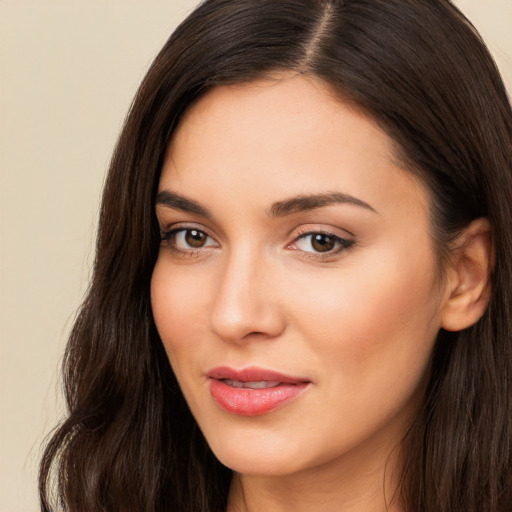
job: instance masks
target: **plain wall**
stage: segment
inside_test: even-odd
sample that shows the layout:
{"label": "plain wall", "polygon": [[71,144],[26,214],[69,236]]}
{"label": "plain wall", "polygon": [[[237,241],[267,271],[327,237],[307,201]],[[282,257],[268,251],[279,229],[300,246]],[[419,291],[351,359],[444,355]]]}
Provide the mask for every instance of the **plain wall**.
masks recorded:
{"label": "plain wall", "polygon": [[[58,368],[74,314],[86,289],[92,260],[98,204],[105,171],[121,125],[137,86],[154,56],[175,26],[195,4],[195,0],[139,1],[91,0],[0,0],[0,392],[0,512],[38,511],[36,484],[37,467],[42,439],[63,414]],[[512,0],[458,0],[457,4],[481,31],[497,59],[511,91],[512,83]]]}

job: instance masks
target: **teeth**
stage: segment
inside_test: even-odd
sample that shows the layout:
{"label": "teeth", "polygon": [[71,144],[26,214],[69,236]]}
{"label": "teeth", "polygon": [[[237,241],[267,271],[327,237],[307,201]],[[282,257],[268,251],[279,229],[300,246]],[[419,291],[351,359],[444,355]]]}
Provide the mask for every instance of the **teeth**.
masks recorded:
{"label": "teeth", "polygon": [[222,379],[223,382],[232,387],[237,388],[263,389],[275,387],[279,386],[281,383],[278,381],[262,381],[246,382],[236,381],[229,379]]}
{"label": "teeth", "polygon": [[245,387],[247,387],[253,389],[263,389],[270,388],[278,386],[281,383],[277,381],[258,381],[256,382],[249,382],[245,383]]}

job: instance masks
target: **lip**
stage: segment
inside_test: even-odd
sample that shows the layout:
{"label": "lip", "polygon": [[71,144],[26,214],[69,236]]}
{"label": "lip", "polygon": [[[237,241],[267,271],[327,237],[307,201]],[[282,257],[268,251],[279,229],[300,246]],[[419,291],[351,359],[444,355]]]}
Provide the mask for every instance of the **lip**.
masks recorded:
{"label": "lip", "polygon": [[[217,405],[227,412],[242,416],[255,416],[268,413],[296,398],[310,387],[311,381],[305,378],[292,376],[257,367],[251,367],[240,370],[236,370],[229,367],[217,367],[208,372],[210,394]],[[245,383],[256,383],[264,387],[245,387]]]}

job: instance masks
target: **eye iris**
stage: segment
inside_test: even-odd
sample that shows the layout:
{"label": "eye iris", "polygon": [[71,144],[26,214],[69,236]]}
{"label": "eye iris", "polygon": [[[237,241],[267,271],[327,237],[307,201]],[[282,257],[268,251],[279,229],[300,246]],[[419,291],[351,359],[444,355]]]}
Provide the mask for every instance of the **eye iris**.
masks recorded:
{"label": "eye iris", "polygon": [[333,249],[335,245],[335,241],[333,237],[325,234],[318,233],[312,236],[312,246],[315,251],[320,252],[327,252]]}
{"label": "eye iris", "polygon": [[185,241],[190,247],[197,248],[203,247],[206,241],[206,235],[200,231],[196,230],[188,230],[185,234]]}

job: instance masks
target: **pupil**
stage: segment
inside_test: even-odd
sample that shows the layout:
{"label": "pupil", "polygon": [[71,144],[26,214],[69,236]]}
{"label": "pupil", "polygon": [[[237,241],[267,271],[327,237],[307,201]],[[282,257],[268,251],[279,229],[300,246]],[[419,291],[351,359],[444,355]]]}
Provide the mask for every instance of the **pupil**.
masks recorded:
{"label": "pupil", "polygon": [[205,234],[197,230],[188,230],[185,235],[185,239],[188,245],[195,248],[199,248],[203,246],[205,242],[206,236]]}
{"label": "pupil", "polygon": [[322,234],[317,234],[313,236],[312,245],[316,252],[325,252],[329,251],[333,249],[335,244],[334,239],[328,235]]}

